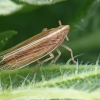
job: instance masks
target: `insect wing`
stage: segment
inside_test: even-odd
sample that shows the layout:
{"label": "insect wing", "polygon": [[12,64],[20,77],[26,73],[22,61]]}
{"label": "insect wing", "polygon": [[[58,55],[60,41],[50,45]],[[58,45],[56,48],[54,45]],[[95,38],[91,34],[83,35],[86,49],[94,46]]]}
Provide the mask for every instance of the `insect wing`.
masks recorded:
{"label": "insect wing", "polygon": [[46,38],[40,42],[35,43],[37,44],[31,45],[30,46],[23,49],[18,52],[14,52],[16,53],[10,55],[6,57],[5,55],[5,57],[1,63],[0,64],[0,68],[4,70],[10,70],[19,69],[25,66],[30,64],[30,63],[34,62],[39,59],[45,56],[55,49],[57,46],[57,44],[58,46],[60,41],[57,37],[57,36],[54,37]]}
{"label": "insect wing", "polygon": [[5,55],[17,49],[30,43],[42,38],[48,35],[48,30],[43,32],[42,32],[24,41],[13,47],[0,53],[0,57],[1,56]]}

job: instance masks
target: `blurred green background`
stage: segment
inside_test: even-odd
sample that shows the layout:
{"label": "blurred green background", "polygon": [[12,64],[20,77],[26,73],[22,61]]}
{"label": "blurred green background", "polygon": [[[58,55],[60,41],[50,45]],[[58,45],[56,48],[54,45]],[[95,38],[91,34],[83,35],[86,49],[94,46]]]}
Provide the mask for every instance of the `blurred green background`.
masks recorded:
{"label": "blurred green background", "polygon": [[[60,26],[59,25],[57,20],[61,20],[62,24],[66,24],[70,25],[71,29],[68,35],[70,42],[64,41],[66,45],[68,45],[73,51],[75,56],[82,54],[84,54],[74,59],[78,59],[79,63],[86,64],[91,63],[95,63],[99,55],[100,51],[100,0],[52,0],[4,0],[0,0],[0,51],[2,51],[14,46],[19,43],[29,38],[30,37],[35,35],[41,32],[43,28],[48,28],[48,29]],[[60,47],[62,54],[58,61],[58,63],[63,63],[67,62],[68,59],[70,59],[70,53],[63,48]],[[56,52],[55,55],[57,55]]]}

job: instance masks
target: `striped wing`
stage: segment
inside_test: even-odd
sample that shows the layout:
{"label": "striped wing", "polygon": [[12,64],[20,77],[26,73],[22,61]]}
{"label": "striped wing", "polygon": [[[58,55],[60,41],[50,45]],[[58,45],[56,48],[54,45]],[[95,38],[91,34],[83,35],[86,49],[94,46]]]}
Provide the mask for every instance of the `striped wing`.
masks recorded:
{"label": "striped wing", "polygon": [[27,65],[33,62],[34,62],[39,59],[45,56],[51,52],[59,45],[60,41],[61,40],[56,37],[52,38],[53,37],[49,38],[48,38],[44,40],[33,45],[30,45],[30,46],[23,49],[17,52],[11,53],[11,55],[4,56],[4,57],[1,63],[0,64],[0,68],[3,70],[12,70],[19,69],[26,66]]}

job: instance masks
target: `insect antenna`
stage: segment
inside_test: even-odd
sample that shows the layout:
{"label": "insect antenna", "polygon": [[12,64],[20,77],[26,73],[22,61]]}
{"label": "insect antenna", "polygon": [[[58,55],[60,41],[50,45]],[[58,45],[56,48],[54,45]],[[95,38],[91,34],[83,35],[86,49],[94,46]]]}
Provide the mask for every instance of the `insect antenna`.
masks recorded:
{"label": "insect antenna", "polygon": [[58,22],[61,27],[62,25],[61,20],[58,21]]}

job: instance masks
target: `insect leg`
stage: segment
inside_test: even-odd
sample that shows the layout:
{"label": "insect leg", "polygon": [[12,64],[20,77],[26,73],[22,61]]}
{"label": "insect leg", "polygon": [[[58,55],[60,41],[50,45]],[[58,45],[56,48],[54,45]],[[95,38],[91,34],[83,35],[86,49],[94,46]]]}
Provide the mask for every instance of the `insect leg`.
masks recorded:
{"label": "insect leg", "polygon": [[37,62],[40,66],[41,62],[38,60],[37,61]]}
{"label": "insect leg", "polygon": [[39,61],[37,61],[38,65],[41,65],[46,62],[54,58],[54,57],[53,53],[48,54],[50,55],[50,57],[42,61],[37,60]]}
{"label": "insect leg", "polygon": [[39,66],[41,64],[39,60],[37,60],[37,64],[38,63],[33,69],[31,72],[31,74],[35,72]]}
{"label": "insect leg", "polygon": [[43,63],[48,61],[54,58],[54,57],[53,53],[48,54],[50,55],[50,57],[42,61],[37,60],[37,64],[38,63],[33,69],[31,73],[34,73],[37,68],[40,67],[38,66],[43,64]]}
{"label": "insect leg", "polygon": [[71,49],[67,46],[63,44],[61,46],[68,50],[69,52],[70,50],[72,61],[76,64],[78,63],[74,60],[73,53],[72,49]]}
{"label": "insect leg", "polygon": [[56,50],[58,54],[56,58],[55,58],[53,63],[55,64],[59,57],[60,57],[61,53],[59,49],[57,48]]}
{"label": "insect leg", "polygon": [[50,57],[40,62],[41,64],[41,65],[46,62],[54,58],[54,57],[53,53],[48,54],[50,55]]}
{"label": "insect leg", "polygon": [[37,64],[38,63],[35,67],[37,67],[41,65],[41,61],[37,60]]}
{"label": "insect leg", "polygon": [[66,36],[66,40],[69,41],[69,39],[67,35]]}

